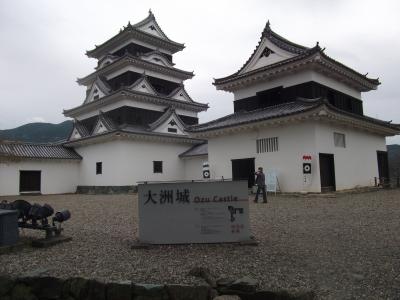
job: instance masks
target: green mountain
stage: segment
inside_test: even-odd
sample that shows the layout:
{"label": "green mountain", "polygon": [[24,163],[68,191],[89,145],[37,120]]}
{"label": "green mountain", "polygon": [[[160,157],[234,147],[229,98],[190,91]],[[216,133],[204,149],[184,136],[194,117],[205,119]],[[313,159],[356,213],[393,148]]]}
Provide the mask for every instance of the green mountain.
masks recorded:
{"label": "green mountain", "polygon": [[0,130],[0,140],[19,141],[27,142],[40,143],[54,142],[66,139],[72,130],[73,122],[68,120],[59,124],[43,123],[29,123],[13,129]]}

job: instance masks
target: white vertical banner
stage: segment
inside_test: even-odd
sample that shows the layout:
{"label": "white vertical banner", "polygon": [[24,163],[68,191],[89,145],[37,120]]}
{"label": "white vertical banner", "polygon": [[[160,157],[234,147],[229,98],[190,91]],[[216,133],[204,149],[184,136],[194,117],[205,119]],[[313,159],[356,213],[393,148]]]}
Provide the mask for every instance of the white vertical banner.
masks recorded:
{"label": "white vertical banner", "polygon": [[277,171],[274,169],[268,169],[265,174],[266,178],[266,191],[269,192],[277,192]]}
{"label": "white vertical banner", "polygon": [[302,157],[302,164],[303,182],[303,186],[305,189],[309,187],[311,185],[312,181],[312,156],[309,154],[304,154]]}

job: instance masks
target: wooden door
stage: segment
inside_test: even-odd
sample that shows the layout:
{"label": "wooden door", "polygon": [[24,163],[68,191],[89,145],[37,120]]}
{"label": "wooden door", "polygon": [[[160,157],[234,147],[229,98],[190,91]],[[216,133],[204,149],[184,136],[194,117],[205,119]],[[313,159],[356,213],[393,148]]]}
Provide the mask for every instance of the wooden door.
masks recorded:
{"label": "wooden door", "polygon": [[255,159],[253,158],[246,158],[244,159],[233,159],[232,162],[232,179],[235,180],[247,180],[248,182],[248,187],[250,188],[254,186],[255,177],[254,172],[255,174]]}
{"label": "wooden door", "polygon": [[389,177],[389,172],[388,155],[387,151],[377,151],[378,172],[379,174],[379,182],[383,185],[384,185],[390,182]]}
{"label": "wooden door", "polygon": [[20,192],[27,192],[40,193],[41,189],[41,171],[20,171]]}
{"label": "wooden door", "polygon": [[334,191],[336,190],[335,175],[334,154],[330,154],[320,153],[319,156],[320,177],[321,185],[321,192],[325,192]]}

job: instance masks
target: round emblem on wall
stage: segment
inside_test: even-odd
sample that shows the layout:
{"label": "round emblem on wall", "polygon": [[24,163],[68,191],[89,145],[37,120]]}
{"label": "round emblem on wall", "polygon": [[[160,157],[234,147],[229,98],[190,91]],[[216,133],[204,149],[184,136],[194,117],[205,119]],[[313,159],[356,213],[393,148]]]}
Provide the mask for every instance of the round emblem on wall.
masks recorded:
{"label": "round emblem on wall", "polygon": [[311,174],[311,163],[303,163],[303,174]]}
{"label": "round emblem on wall", "polygon": [[208,171],[203,171],[203,178],[210,178],[210,172]]}

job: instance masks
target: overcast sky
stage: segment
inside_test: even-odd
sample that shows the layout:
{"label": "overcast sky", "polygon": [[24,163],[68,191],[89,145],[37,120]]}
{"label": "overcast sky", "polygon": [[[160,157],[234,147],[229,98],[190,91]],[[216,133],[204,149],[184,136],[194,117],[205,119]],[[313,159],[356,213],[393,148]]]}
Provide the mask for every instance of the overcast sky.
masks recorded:
{"label": "overcast sky", "polygon": [[[93,71],[97,61],[87,58],[84,53],[118,33],[119,29],[130,21],[135,23],[147,17],[150,7],[164,32],[174,41],[185,43],[186,48],[174,56],[176,67],[195,72],[196,77],[185,82],[187,91],[196,101],[209,103],[211,109],[199,115],[201,123],[233,112],[233,94],[217,91],[212,84],[213,78],[224,77],[238,70],[248,58],[258,43],[261,33],[268,18],[274,31],[292,41],[310,47],[318,40],[328,55],[356,70],[373,78],[379,77],[382,83],[377,90],[363,94],[365,115],[400,123],[399,85],[400,49],[400,1],[325,1],[321,0],[287,1],[252,0],[240,1],[167,1],[137,0],[90,1],[0,0],[0,129],[8,129],[33,121],[57,123],[65,120],[61,110],[79,106],[84,100],[85,88],[76,84],[76,78],[85,76]],[[388,143],[400,143],[400,136],[388,139]]]}

